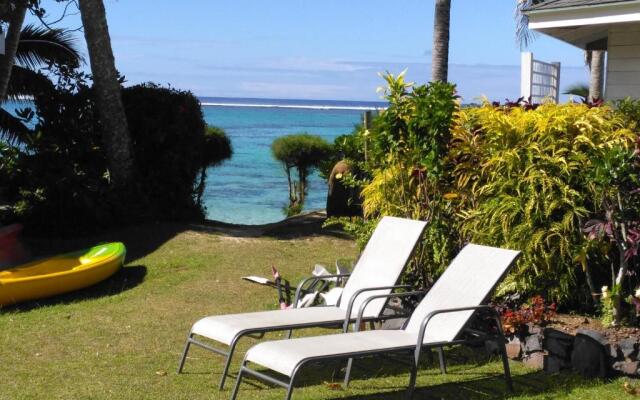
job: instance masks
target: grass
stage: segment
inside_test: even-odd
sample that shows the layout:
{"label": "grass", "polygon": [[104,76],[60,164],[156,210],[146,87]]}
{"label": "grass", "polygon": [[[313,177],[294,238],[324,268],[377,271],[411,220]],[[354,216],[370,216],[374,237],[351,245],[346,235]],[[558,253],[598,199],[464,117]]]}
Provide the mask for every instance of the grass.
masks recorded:
{"label": "grass", "polygon": [[[137,227],[79,240],[32,241],[32,247],[47,251],[73,248],[103,240],[124,240],[129,250],[128,265],[113,278],[95,287],[49,300],[25,304],[2,311],[0,315],[0,399],[228,399],[233,378],[222,393],[216,389],[222,367],[222,358],[198,348],[193,348],[183,374],[177,375],[175,371],[187,332],[193,322],[204,315],[276,308],[274,292],[243,281],[239,277],[250,274],[266,276],[272,263],[294,282],[309,272],[317,261],[331,266],[335,259],[354,257],[357,251],[353,242],[339,237],[311,235],[300,238],[227,236],[179,225],[163,224]],[[631,398],[622,391],[623,379],[604,382],[584,380],[571,374],[551,375],[526,369],[520,363],[512,362],[516,391],[511,397],[505,393],[498,359],[488,359],[480,353],[462,349],[449,350],[450,374],[440,375],[432,362],[420,372],[416,399],[618,399]],[[368,370],[357,369],[352,385],[346,391],[330,385],[332,368],[321,368],[304,376],[303,387],[295,391],[294,399],[401,399],[409,374],[396,364],[373,360],[360,363]],[[240,399],[281,399],[285,391],[249,380],[242,388]],[[240,348],[245,349],[255,341],[248,339]],[[323,333],[317,329],[297,334]]]}

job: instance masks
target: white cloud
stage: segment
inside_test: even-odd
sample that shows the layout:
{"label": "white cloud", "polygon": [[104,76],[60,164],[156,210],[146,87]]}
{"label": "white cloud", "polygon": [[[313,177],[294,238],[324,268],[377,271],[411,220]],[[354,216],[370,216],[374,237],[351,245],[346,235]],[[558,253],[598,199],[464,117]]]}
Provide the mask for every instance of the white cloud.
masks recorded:
{"label": "white cloud", "polygon": [[257,82],[246,81],[240,83],[240,89],[243,93],[241,94],[248,96],[286,98],[332,99],[337,97],[344,98],[345,92],[351,88],[347,86],[326,84],[300,83]]}
{"label": "white cloud", "polygon": [[363,64],[352,63],[336,60],[329,60],[311,59],[303,57],[295,57],[291,58],[285,58],[260,64],[259,67],[271,69],[297,71],[337,72],[354,72],[368,69],[369,65]]}

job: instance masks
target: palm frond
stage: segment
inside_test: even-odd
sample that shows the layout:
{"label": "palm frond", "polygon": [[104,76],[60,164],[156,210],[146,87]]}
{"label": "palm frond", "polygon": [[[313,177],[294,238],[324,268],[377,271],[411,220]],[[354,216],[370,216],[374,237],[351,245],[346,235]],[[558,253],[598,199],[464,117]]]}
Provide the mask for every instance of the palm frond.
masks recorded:
{"label": "palm frond", "polygon": [[61,29],[49,29],[32,25],[27,25],[22,30],[16,54],[16,60],[18,64],[31,69],[35,69],[40,66],[51,63],[73,66],[78,66],[83,60],[81,55],[76,45],[76,40],[69,31]]}
{"label": "palm frond", "polygon": [[48,90],[52,88],[53,84],[47,77],[40,73],[20,66],[14,66],[12,71],[7,90],[7,95],[8,99],[15,101],[23,100],[25,98]]}
{"label": "palm frond", "polygon": [[516,8],[514,13],[514,17],[516,21],[516,41],[520,48],[524,48],[528,47],[530,43],[534,41],[537,35],[536,33],[528,29],[529,20],[526,14],[523,13],[524,10],[540,1],[532,0],[516,0]]}
{"label": "palm frond", "polygon": [[572,95],[578,96],[584,98],[582,99],[587,99],[589,94],[589,88],[588,84],[575,83],[566,88],[563,94]]}
{"label": "palm frond", "polygon": [[8,110],[0,107],[0,139],[4,139],[11,143],[22,142],[26,142],[28,137],[31,132],[27,126],[25,126],[19,118],[11,114]]}

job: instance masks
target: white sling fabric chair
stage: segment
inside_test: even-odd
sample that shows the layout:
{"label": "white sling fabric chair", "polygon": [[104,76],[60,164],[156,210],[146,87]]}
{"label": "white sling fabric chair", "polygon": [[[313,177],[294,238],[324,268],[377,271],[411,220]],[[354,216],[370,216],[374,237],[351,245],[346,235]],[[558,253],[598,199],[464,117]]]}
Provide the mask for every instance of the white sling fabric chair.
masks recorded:
{"label": "white sling fabric chair", "polygon": [[[219,387],[223,388],[236,345],[241,338],[249,335],[261,337],[266,332],[279,331],[315,327],[343,325],[345,331],[351,321],[355,321],[358,309],[363,302],[372,296],[391,293],[395,287],[400,275],[409,261],[426,225],[426,222],[393,217],[383,217],[371,236],[343,290],[339,303],[335,306],[300,308],[204,317],[193,325],[188,335],[182,357],[178,369],[178,374],[182,371],[190,345],[194,344],[226,357],[225,364]],[[372,301],[367,306],[363,317],[367,320],[379,319],[387,299],[380,298]],[[228,346],[229,350],[218,349],[195,338],[196,335]],[[323,276],[328,279],[333,276]],[[336,275],[332,277],[343,277]]]}
{"label": "white sling fabric chair", "polygon": [[[499,315],[490,307],[481,305],[517,258],[521,252],[470,244],[463,248],[413,312],[404,329],[398,330],[374,330],[286,340],[280,340],[263,342],[248,349],[231,398],[235,400],[243,376],[247,374],[288,389],[285,399],[290,399],[298,371],[308,363],[334,359],[350,359],[371,355],[398,352],[413,352],[411,378],[407,396],[412,397],[421,352],[423,348],[437,348],[466,342],[456,339],[476,310],[485,309],[492,313],[498,325],[498,332],[490,338],[497,341],[502,354],[505,376],[510,390],[511,380]],[[287,382],[246,367],[249,361],[288,377]],[[368,299],[375,301],[390,295],[378,295]],[[349,367],[344,383],[348,383]],[[365,301],[360,308],[368,306]]]}

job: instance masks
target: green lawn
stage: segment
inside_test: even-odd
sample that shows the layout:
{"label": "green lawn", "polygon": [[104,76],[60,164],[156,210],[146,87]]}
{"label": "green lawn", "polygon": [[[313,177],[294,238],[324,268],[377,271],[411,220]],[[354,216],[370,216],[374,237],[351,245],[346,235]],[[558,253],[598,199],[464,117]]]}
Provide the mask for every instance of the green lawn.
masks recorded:
{"label": "green lawn", "polygon": [[[222,358],[198,348],[193,348],[183,375],[175,372],[186,334],[194,321],[205,315],[276,308],[273,291],[239,280],[242,275],[267,275],[271,264],[280,268],[284,276],[296,282],[318,262],[332,265],[336,258],[353,257],[357,251],[353,242],[335,236],[307,236],[298,239],[226,236],[178,225],[163,224],[134,228],[80,240],[32,241],[31,245],[41,249],[72,248],[103,240],[123,240],[129,248],[128,265],[113,278],[93,288],[70,295],[0,311],[0,399],[103,399],[110,398],[145,399],[227,399],[234,379],[230,380],[226,391],[218,392],[216,388],[222,367]],[[557,399],[633,399],[622,391],[623,379],[606,382],[586,381],[569,374],[550,375],[525,369],[517,362],[512,363],[516,393],[510,396],[505,393],[499,361],[462,349],[449,351],[450,373],[443,376],[430,364],[421,371],[415,399]],[[329,367],[305,375],[302,388],[294,392],[294,399],[401,399],[409,375],[400,365],[371,359],[355,372],[355,379],[348,390],[337,389],[330,385],[331,371]],[[249,380],[242,388],[239,399],[281,399],[285,391]],[[303,334],[328,332],[316,330],[298,333]],[[248,339],[241,349],[253,344]]]}

